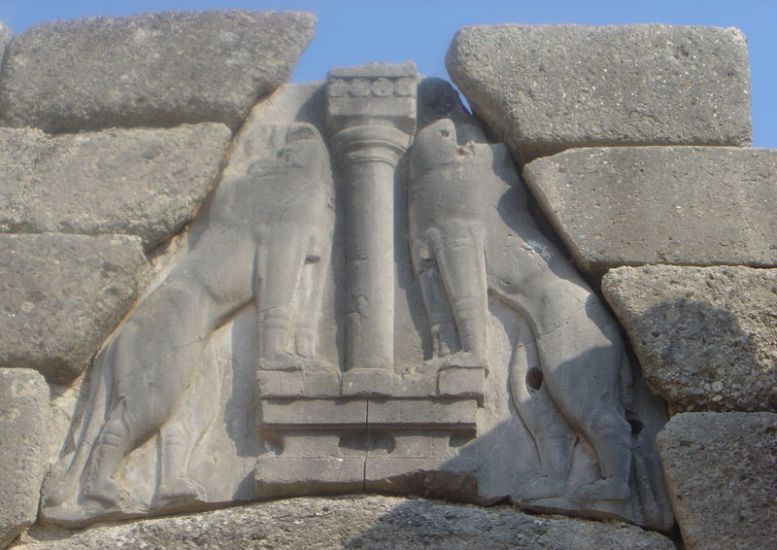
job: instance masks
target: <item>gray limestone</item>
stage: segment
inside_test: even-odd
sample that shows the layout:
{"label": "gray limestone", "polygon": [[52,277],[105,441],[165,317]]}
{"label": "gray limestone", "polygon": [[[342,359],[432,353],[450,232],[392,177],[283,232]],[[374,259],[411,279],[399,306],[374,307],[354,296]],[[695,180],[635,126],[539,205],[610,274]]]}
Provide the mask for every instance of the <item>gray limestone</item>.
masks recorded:
{"label": "gray limestone", "polygon": [[757,269],[745,267],[708,267],[644,266],[639,268],[623,267],[610,271],[603,279],[603,291],[629,335],[649,385],[677,410],[777,410],[777,269]]}
{"label": "gray limestone", "polygon": [[775,490],[777,486],[777,413],[686,413],[675,416],[658,436],[658,446],[672,502],[685,546],[688,550],[709,549],[715,548],[737,550],[773,548],[777,537],[777,507],[775,503]]}
{"label": "gray limestone", "polygon": [[132,548],[223,549],[241,548],[250,549],[369,549],[373,550],[445,548],[452,550],[479,548],[502,550],[525,548],[596,550],[603,548],[616,548],[626,550],[674,550],[673,542],[661,535],[621,523],[602,523],[569,519],[524,515],[509,507],[481,508],[425,500],[372,496],[340,498],[296,498],[197,514],[94,527],[74,534],[69,538],[57,538],[68,534],[35,530],[23,540],[19,550],[64,550],[88,547],[96,549]]}
{"label": "gray limestone", "polygon": [[75,21],[41,24],[17,36],[9,46],[0,89],[0,102],[6,123],[12,126],[32,126],[55,132],[123,126],[165,126],[204,121],[222,122],[233,128],[239,125],[258,98],[273,91],[286,80],[302,51],[312,37],[315,18],[307,13],[273,13],[226,11],[203,12],[164,12],[121,18],[92,17]]}
{"label": "gray limestone", "polygon": [[4,547],[23,529],[33,523],[37,517],[40,489],[46,465],[50,416],[49,403],[49,387],[38,372],[26,369],[0,369],[0,547]]}
{"label": "gray limestone", "polygon": [[594,148],[569,151],[528,163],[523,170],[524,179],[581,268],[594,278],[616,266],[651,264],[777,266],[777,216],[773,213],[777,199],[777,150],[712,147],[624,147],[620,148]]}
{"label": "gray limestone", "polygon": [[447,69],[476,112],[500,140],[506,142],[521,163],[573,147],[686,144],[713,145],[747,145],[751,142],[750,77],[746,40],[740,30],[732,28],[650,25],[588,27],[576,25],[502,25],[462,28],[455,36],[447,57]]}
{"label": "gray limestone", "polygon": [[40,371],[50,382],[67,383],[80,374],[100,345],[124,315],[135,297],[139,282],[139,273],[146,263],[139,241],[136,237],[112,235],[90,236],[44,234],[40,235],[0,235],[0,349],[0,367],[32,368]]}
{"label": "gray limestone", "polygon": [[0,231],[22,233],[54,232],[88,234],[132,234],[142,238],[147,249],[153,248],[168,239],[189,221],[220,175],[225,152],[231,135],[227,127],[216,123],[205,123],[165,129],[116,129],[53,137],[35,129],[0,129]]}

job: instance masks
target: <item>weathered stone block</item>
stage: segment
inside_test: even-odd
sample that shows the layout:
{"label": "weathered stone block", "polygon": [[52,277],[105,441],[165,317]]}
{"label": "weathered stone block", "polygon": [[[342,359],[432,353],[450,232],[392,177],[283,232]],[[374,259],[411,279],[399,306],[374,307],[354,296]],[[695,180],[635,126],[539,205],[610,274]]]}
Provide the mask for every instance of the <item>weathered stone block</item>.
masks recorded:
{"label": "weathered stone block", "polygon": [[37,516],[40,491],[48,455],[48,431],[50,418],[49,399],[49,388],[42,376],[37,372],[26,369],[0,369],[0,547],[4,547],[26,527],[34,523]]}
{"label": "weathered stone block", "polygon": [[686,413],[675,416],[658,435],[657,443],[675,513],[685,545],[689,550],[718,548],[737,549],[772,548],[777,537],[777,508],[775,504],[775,488],[777,484],[777,413],[739,413]]}
{"label": "weathered stone block", "polygon": [[189,221],[220,175],[224,154],[231,135],[223,124],[185,125],[170,129],[118,129],[53,137],[32,129],[0,129],[0,177],[3,183],[0,189],[0,231],[27,233],[53,232],[88,234],[133,234],[142,238],[146,247],[151,248],[167,239]]}
{"label": "weathered stone block", "polygon": [[165,126],[204,121],[222,122],[234,128],[242,121],[257,98],[273,91],[286,80],[303,49],[312,38],[315,19],[308,13],[255,13],[235,11],[212,11],[198,13],[176,12],[156,13],[123,18],[88,18],[75,21],[41,24],[16,37],[8,48],[2,82],[2,107],[6,123],[13,126],[32,126],[55,132],[123,126]]}
{"label": "weathered stone block", "polygon": [[624,325],[639,358],[648,384],[678,409],[747,410],[777,410],[777,269],[756,269],[744,267],[708,267],[645,266],[640,268],[623,267],[611,271],[603,278],[603,292]]}
{"label": "weathered stone block", "polygon": [[712,147],[637,147],[633,148],[597,148],[568,151],[526,164],[523,174],[526,182],[582,269],[595,277],[614,267],[625,265],[657,264],[777,266],[777,216],[773,213],[777,199],[777,150]]}
{"label": "weathered stone block", "polygon": [[425,500],[373,496],[340,498],[303,498],[282,500],[185,516],[177,516],[112,525],[97,526],[61,540],[44,540],[45,532],[38,533],[42,539],[28,538],[29,550],[47,549],[54,550],[89,548],[105,549],[121,547],[175,547],[183,550],[201,548],[272,548],[281,550],[304,548],[313,550],[369,548],[375,550],[391,549],[424,550],[431,547],[458,550],[477,548],[504,550],[519,548],[542,548],[550,550],[618,548],[625,550],[674,550],[674,543],[659,534],[621,523],[605,523],[524,515],[507,506],[486,509]]}
{"label": "weathered stone block", "polygon": [[138,238],[113,235],[87,236],[46,234],[42,235],[0,235],[0,367],[19,367],[39,370],[51,382],[68,383],[78,376],[100,345],[126,312],[136,295],[139,282],[139,272],[146,263]]}
{"label": "weathered stone block", "polygon": [[751,142],[750,77],[746,41],[740,30],[729,28],[653,25],[587,27],[576,25],[502,25],[462,28],[456,35],[446,58],[449,73],[479,115],[522,163],[573,147],[682,144],[747,145]]}

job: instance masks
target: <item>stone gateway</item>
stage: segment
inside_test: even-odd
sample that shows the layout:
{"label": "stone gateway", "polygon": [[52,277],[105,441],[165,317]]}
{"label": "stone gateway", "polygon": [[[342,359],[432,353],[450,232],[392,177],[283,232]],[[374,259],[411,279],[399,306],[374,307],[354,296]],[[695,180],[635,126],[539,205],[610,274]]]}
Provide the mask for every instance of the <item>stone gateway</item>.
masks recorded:
{"label": "stone gateway", "polygon": [[[111,545],[112,536],[133,544],[251,546],[261,538],[282,545],[310,545],[301,533],[315,527],[329,533],[315,548],[355,547],[384,535],[411,548],[418,533],[393,526],[416,514],[452,548],[472,547],[471,530],[509,533],[515,541],[555,548],[670,548],[676,520],[688,548],[709,548],[701,515],[704,479],[719,480],[737,451],[718,438],[733,440],[735,422],[747,433],[736,438],[756,473],[777,449],[769,431],[777,407],[765,389],[777,370],[777,325],[768,313],[777,261],[777,220],[760,201],[777,187],[774,152],[748,153],[747,93],[721,92],[735,116],[718,125],[642,130],[605,107],[635,89],[615,50],[639,42],[629,58],[669,74],[678,69],[658,61],[664,36],[706,52],[717,68],[745,60],[739,33],[692,27],[640,26],[602,28],[505,26],[465,29],[456,36],[447,60],[451,73],[476,110],[471,113],[449,82],[420,75],[412,61],[334,68],[323,83],[281,84],[312,35],[313,18],[306,14],[207,13],[160,14],[44,25],[3,41],[7,48],[0,84],[4,178],[0,192],[0,289],[0,410],[1,464],[0,543],[32,548]],[[687,168],[683,193],[646,202],[717,200],[696,173],[748,173],[737,208],[749,211],[753,249],[718,255],[752,267],[705,268],[700,255],[664,242],[633,247],[617,228],[641,216],[638,203],[608,201],[643,175],[641,159]],[[499,74],[482,72],[501,36],[508,45],[550,41],[541,61],[552,64],[561,42],[584,62],[616,64],[595,108],[575,107],[552,94],[584,74],[546,72],[541,94],[503,93],[501,82],[521,81],[533,60],[522,46],[498,54],[517,61],[493,63]],[[117,97],[96,87],[63,95],[72,72],[112,79],[91,51],[112,37],[111,56],[137,77]],[[758,399],[728,398],[724,375],[691,355],[703,349],[696,320],[733,371],[759,383]],[[777,508],[771,503],[740,539],[717,519],[731,547],[776,536]],[[83,196],[83,206],[57,199],[64,169],[85,189],[118,188]],[[263,531],[300,514],[296,507],[347,515],[339,526],[302,514],[282,537]],[[174,80],[189,68],[219,63],[218,56],[239,62],[193,84]],[[680,410],[733,410],[748,405],[747,412],[716,412],[721,435],[698,432],[714,418]],[[177,38],[199,32],[213,47],[168,49]],[[687,215],[670,233],[703,232],[708,223]],[[166,65],[180,65],[158,89],[143,83]],[[646,100],[643,115],[665,120],[670,107]],[[576,134],[570,120],[583,116],[601,135]],[[720,491],[743,516],[754,512],[730,491]],[[701,442],[721,451],[706,473]],[[208,536],[190,540],[190,520],[207,526]],[[715,116],[709,104],[694,102],[694,117]],[[743,480],[741,490],[765,502],[762,490]],[[41,81],[47,64],[72,63]],[[706,99],[707,72],[691,87]],[[156,55],[153,62],[128,45],[133,40]],[[759,300],[731,299],[731,292],[758,292]],[[554,113],[563,113],[563,132],[553,132]],[[57,95],[46,94],[51,81],[60,81]],[[466,508],[463,503],[513,507]],[[92,524],[122,521],[120,529]],[[123,162],[134,166],[119,178]]]}

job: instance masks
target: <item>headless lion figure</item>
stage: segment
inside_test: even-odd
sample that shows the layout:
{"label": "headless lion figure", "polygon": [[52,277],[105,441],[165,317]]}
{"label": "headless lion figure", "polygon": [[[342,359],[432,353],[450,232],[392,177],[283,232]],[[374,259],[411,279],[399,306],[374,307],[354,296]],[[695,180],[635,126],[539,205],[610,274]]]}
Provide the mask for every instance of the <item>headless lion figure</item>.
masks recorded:
{"label": "headless lion figure", "polygon": [[82,441],[61,488],[46,501],[50,507],[66,500],[83,474],[83,496],[111,506],[120,503],[120,488],[114,477],[125,457],[155,433],[161,434],[161,467],[157,499],[172,500],[198,497],[201,489],[187,474],[191,438],[183,424],[171,418],[191,385],[212,332],[244,305],[257,299],[260,369],[296,369],[315,365],[316,336],[322,285],[331,246],[332,220],[332,184],[328,153],[317,130],[307,123],[251,128],[252,152],[237,150],[223,180],[213,197],[206,225],[190,252],[176,265],[162,283],[141,302],[98,361],[103,376],[113,377],[106,388],[106,416],[101,426],[102,415],[94,410]]}
{"label": "headless lion figure", "polygon": [[[538,350],[541,374],[529,383],[543,385],[567,423],[594,448],[602,478],[575,489],[574,499],[627,501],[630,492],[631,432],[620,398],[620,374],[623,346],[618,327],[593,292],[539,229],[529,214],[524,191],[505,146],[488,144],[480,128],[463,114],[458,125],[450,118],[439,119],[419,131],[410,154],[410,222],[411,252],[432,329],[434,357],[431,362],[437,367],[485,367],[488,342],[489,294],[520,313],[529,322]],[[565,495],[571,454],[568,435],[552,427],[549,419],[530,418],[527,424],[537,445],[544,474],[522,488],[523,498],[528,501]],[[517,403],[521,416],[537,413]],[[450,342],[459,341],[458,351]]]}

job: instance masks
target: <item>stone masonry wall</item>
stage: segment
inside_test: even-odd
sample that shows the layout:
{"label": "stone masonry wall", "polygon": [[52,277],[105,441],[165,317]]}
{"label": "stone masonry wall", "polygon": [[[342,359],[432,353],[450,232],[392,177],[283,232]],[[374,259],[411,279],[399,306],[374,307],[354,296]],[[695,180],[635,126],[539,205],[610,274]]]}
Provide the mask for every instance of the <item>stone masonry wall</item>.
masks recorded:
{"label": "stone masonry wall", "polygon": [[[0,546],[40,548],[191,547],[360,548],[422,547],[421,543],[471,549],[474,540],[492,548],[673,548],[670,529],[662,535],[622,523],[524,515],[514,508],[487,509],[411,498],[365,497],[298,499],[217,511],[160,519],[145,519],[71,532],[39,520],[40,492],[59,455],[71,447],[91,364],[108,337],[198,229],[194,216],[208,201],[234,151],[233,139],[255,105],[273,106],[269,98],[284,82],[313,35],[314,16],[300,13],[207,12],[154,14],[129,18],[97,18],[42,25],[15,36],[0,24],[3,70],[0,74]],[[501,25],[460,29],[446,58],[450,76],[494,138],[505,143],[536,203],[587,280],[605,298],[622,325],[650,390],[665,401],[672,418],[656,437],[662,469],[680,535],[675,538],[689,549],[769,548],[777,536],[777,151],[751,148],[750,81],[745,37],[736,29],[646,25],[611,27]],[[322,529],[317,539],[306,538],[311,529]]]}

